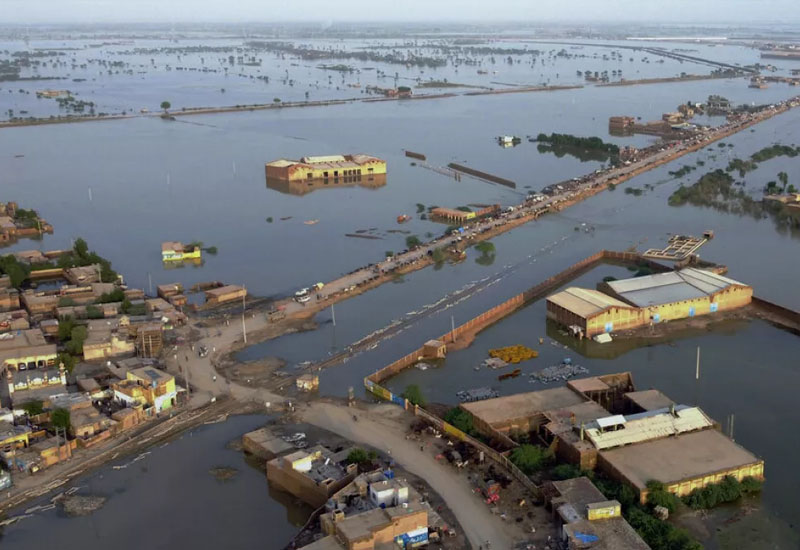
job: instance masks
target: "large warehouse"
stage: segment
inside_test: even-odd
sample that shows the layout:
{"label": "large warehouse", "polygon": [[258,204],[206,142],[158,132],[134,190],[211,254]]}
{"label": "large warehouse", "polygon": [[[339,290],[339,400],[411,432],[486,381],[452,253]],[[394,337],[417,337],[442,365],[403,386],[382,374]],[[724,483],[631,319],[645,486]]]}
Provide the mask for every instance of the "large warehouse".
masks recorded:
{"label": "large warehouse", "polygon": [[590,338],[598,334],[633,328],[644,325],[647,321],[645,315],[640,308],[636,307],[598,291],[573,287],[564,290],[547,298],[547,317],[567,327],[577,327],[582,332],[582,336]]}
{"label": "large warehouse", "polygon": [[598,288],[605,293],[626,303],[644,310],[644,320],[649,323],[680,319],[743,307],[751,302],[753,293],[752,287],[712,272],[693,268],[686,268],[681,270],[635,278],[601,283]]}

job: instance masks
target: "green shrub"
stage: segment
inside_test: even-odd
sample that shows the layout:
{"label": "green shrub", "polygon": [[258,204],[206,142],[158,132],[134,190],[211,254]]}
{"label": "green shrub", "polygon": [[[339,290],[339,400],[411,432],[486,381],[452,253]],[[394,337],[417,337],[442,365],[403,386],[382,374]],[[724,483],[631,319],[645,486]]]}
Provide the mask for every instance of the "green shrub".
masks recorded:
{"label": "green shrub", "polygon": [[347,462],[351,464],[361,464],[366,463],[370,461],[368,453],[364,449],[358,448],[353,448],[349,453],[346,459]]}
{"label": "green shrub", "polygon": [[675,495],[666,490],[663,484],[655,480],[651,480],[646,483],[648,492],[647,497],[647,504],[652,508],[659,506],[663,506],[672,514],[677,508],[680,501]]}
{"label": "green shrub", "polygon": [[458,407],[450,409],[445,415],[444,418],[445,421],[468,435],[475,435],[476,433],[472,415]]}
{"label": "green shrub", "polygon": [[86,308],[87,318],[90,319],[101,319],[105,317],[102,310],[96,306],[92,305],[88,305]]}
{"label": "green shrub", "polygon": [[522,445],[512,450],[509,457],[511,461],[526,474],[530,475],[541,470],[551,462],[553,458],[553,453],[548,449],[541,446],[529,445]]}
{"label": "green shrub", "polygon": [[25,411],[28,416],[35,416],[40,414],[44,411],[43,404],[42,400],[35,400],[24,403],[21,408]]}
{"label": "green shrub", "polygon": [[407,386],[401,396],[406,399],[414,405],[423,406],[425,405],[425,400],[421,390],[419,386],[415,384]]}

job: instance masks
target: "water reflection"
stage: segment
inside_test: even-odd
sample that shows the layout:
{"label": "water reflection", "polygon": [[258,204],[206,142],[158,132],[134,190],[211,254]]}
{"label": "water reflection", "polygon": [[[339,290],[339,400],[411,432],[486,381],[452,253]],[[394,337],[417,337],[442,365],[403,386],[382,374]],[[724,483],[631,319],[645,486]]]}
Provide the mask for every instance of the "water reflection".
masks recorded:
{"label": "water reflection", "polygon": [[301,196],[308,194],[314,191],[323,189],[346,188],[358,186],[368,189],[377,189],[386,185],[387,181],[387,174],[377,174],[375,175],[341,177],[333,177],[325,179],[319,179],[300,181],[288,181],[274,178],[266,177],[266,185],[268,189],[272,189],[280,192],[286,194]]}

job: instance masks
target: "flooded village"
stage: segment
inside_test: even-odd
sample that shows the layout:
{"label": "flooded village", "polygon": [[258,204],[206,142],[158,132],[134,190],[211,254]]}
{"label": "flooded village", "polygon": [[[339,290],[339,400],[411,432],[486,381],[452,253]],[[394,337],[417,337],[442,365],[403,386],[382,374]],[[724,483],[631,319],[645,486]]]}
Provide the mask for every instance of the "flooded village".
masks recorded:
{"label": "flooded village", "polygon": [[324,29],[289,24],[264,26],[2,27],[0,45],[0,541],[5,549],[48,545],[140,547],[143,525],[150,529],[155,545],[320,550],[402,548],[490,549],[793,549],[800,543],[792,440],[777,429],[798,419],[791,390],[799,383],[800,294],[795,291],[800,261],[799,62],[791,38],[766,41],[759,27],[708,28],[691,40],[676,28],[610,26],[603,30],[554,26],[333,26]]}

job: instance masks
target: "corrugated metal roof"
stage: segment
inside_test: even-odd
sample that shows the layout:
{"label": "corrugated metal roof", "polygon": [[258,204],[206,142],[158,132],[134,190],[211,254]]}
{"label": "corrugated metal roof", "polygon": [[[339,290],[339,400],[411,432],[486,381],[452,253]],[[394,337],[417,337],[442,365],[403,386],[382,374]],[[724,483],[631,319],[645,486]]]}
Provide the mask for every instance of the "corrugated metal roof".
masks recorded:
{"label": "corrugated metal roof", "polygon": [[611,307],[630,309],[630,305],[607,295],[599,291],[574,287],[569,287],[563,291],[548,297],[547,300],[581,317],[585,318],[603,311]]}
{"label": "corrugated metal roof", "polygon": [[614,416],[603,417],[596,420],[597,425],[601,428],[606,428],[612,426],[621,425],[626,423],[626,418],[622,415],[612,415]]}
{"label": "corrugated metal roof", "polygon": [[[629,444],[638,443],[711,427],[712,423],[702,410],[696,407],[679,406],[675,408],[675,415],[671,414],[668,408],[651,411],[624,417],[625,422],[622,428],[612,431],[602,431],[601,421],[610,419],[599,419],[589,425],[585,432],[587,437],[598,450],[609,449]],[[619,422],[612,422],[611,425],[619,425]]]}
{"label": "corrugated metal roof", "polygon": [[611,281],[608,284],[615,292],[637,306],[644,307],[695,299],[710,295],[734,285],[741,286],[747,286],[742,283],[711,272],[694,268],[686,268],[680,271],[663,273],[623,280]]}

